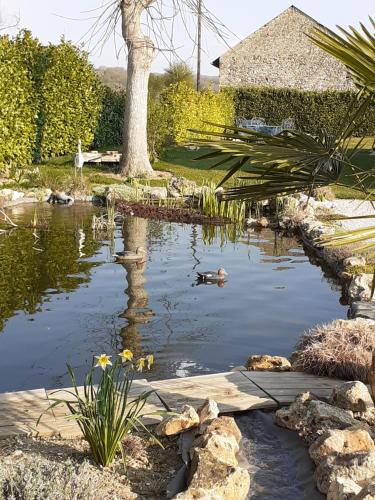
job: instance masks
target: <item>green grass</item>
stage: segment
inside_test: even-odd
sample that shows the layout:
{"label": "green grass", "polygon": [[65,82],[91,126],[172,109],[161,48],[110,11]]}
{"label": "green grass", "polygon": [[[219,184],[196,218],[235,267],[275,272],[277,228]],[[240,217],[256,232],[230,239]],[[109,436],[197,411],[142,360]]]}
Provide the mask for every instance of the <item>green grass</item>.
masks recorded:
{"label": "green grass", "polygon": [[[199,185],[210,183],[218,184],[224,176],[226,171],[225,166],[214,169],[208,169],[218,160],[197,160],[197,158],[209,152],[210,148],[204,147],[197,151],[192,151],[180,146],[175,146],[167,149],[160,160],[154,164],[154,170],[167,171],[177,176],[181,176],[194,181]],[[39,166],[41,174],[41,187],[58,187],[65,188],[72,181],[74,173],[72,155],[51,159]],[[87,187],[99,184],[115,184],[128,182],[116,175],[115,167],[101,164],[84,164],[83,174]],[[365,170],[369,170],[375,166],[375,157],[369,155],[373,139],[368,139],[355,158],[355,163]],[[361,192],[354,190],[349,187],[334,187],[333,190],[337,198],[363,198],[364,196]],[[153,186],[165,186],[167,181],[163,179],[154,179],[146,182]],[[241,171],[227,183],[232,185],[236,177],[241,175]],[[343,180],[344,184],[350,181],[344,175]],[[27,184],[25,188],[36,187]],[[9,184],[2,187],[15,187]]]}

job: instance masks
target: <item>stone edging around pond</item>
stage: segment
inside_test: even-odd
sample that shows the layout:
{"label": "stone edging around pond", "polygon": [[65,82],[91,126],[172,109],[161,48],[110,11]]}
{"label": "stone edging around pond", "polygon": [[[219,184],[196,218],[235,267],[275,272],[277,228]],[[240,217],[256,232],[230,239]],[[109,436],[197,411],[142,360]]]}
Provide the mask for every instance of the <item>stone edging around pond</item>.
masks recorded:
{"label": "stone edging around pond", "polygon": [[196,410],[191,406],[185,405],[179,414],[168,416],[156,427],[156,433],[161,436],[170,436],[180,434],[180,446],[181,456],[184,464],[168,488],[168,498],[172,497],[179,500],[190,500],[202,498],[215,498],[229,500],[246,500],[250,486],[250,477],[247,470],[239,466],[238,459],[241,433],[233,417],[219,416],[219,408],[214,400],[206,400],[201,407]]}
{"label": "stone edging around pond", "polygon": [[[331,222],[330,226],[319,218],[320,213],[323,209],[325,215],[334,214],[334,202],[319,202],[312,198],[308,199],[307,195],[295,195],[297,196],[287,198],[289,204],[293,200],[294,206],[286,208],[285,215],[282,215],[278,223],[278,227],[282,230],[295,232],[302,240],[306,247],[313,251],[320,260],[327,264],[342,282],[343,288],[351,306],[348,314],[353,318],[360,317],[368,319],[375,319],[375,303],[373,308],[370,299],[371,292],[372,274],[359,274],[355,275],[348,272],[352,267],[365,265],[366,261],[364,257],[357,255],[342,255],[345,251],[324,248],[318,245],[316,241],[318,237],[334,234],[335,229]],[[288,209],[299,217],[294,217],[288,214]]]}
{"label": "stone edging around pond", "polygon": [[315,478],[319,491],[326,495],[329,500],[370,500],[375,498],[375,445],[373,439],[375,435],[375,410],[372,398],[366,386],[360,382],[346,382],[334,388],[328,403],[319,400],[312,394],[308,392],[299,395],[289,408],[276,411],[276,423],[280,426],[297,432],[309,446],[309,454],[316,465]]}

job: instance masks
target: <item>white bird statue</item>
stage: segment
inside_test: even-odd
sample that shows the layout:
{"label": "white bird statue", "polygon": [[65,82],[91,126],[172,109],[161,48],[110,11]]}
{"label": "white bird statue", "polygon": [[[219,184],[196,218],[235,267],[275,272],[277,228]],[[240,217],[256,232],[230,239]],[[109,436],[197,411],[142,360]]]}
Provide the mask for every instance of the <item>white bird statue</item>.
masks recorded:
{"label": "white bird statue", "polygon": [[74,156],[74,160],[75,176],[77,172],[77,169],[79,169],[81,174],[81,179],[82,177],[82,173],[84,162],[84,157],[81,148],[81,141],[79,138],[78,143],[78,150],[76,154]]}

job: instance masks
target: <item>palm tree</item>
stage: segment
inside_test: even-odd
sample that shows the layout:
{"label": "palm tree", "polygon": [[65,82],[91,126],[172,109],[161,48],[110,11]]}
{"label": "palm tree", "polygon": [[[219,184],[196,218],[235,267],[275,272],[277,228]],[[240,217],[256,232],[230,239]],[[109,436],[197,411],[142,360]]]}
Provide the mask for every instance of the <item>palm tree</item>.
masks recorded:
{"label": "palm tree", "polygon": [[[241,186],[224,189],[220,194],[224,200],[243,199],[259,200],[306,191],[311,192],[313,188],[322,186],[341,185],[349,186],[362,192],[369,198],[375,186],[374,168],[367,170],[361,169],[356,163],[356,156],[365,138],[354,138],[353,134],[363,120],[369,105],[375,101],[375,37],[362,23],[360,32],[351,27],[347,30],[339,28],[341,34],[316,28],[310,38],[315,44],[341,61],[346,67],[357,89],[353,100],[340,129],[336,135],[329,134],[323,130],[317,136],[301,131],[284,131],[273,137],[256,131],[223,125],[219,125],[224,131],[216,134],[217,140],[199,141],[212,146],[213,151],[200,158],[219,159],[211,168],[226,164],[229,170],[219,185],[225,185],[226,181],[241,169],[246,168],[246,174],[242,178]],[[360,243],[358,250],[375,249],[375,226],[370,226],[359,230],[339,233],[321,240],[322,245],[330,246]],[[374,213],[360,218],[375,218]],[[375,22],[370,18],[371,27],[375,28]]]}

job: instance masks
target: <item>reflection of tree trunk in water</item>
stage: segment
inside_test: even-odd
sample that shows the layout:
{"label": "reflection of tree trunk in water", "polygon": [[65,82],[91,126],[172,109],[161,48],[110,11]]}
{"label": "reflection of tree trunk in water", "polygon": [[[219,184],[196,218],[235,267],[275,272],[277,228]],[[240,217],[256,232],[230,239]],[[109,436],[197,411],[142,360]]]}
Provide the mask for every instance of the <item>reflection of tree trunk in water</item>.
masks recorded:
{"label": "reflection of tree trunk in water", "polygon": [[[148,294],[144,286],[146,281],[144,275],[147,265],[147,255],[144,263],[136,263],[122,264],[128,273],[126,277],[128,285],[126,292],[128,299],[126,308],[120,317],[127,319],[127,325],[122,328],[120,332],[122,339],[123,348],[132,350],[137,355],[142,354],[141,340],[138,328],[138,324],[146,324],[153,315],[153,312],[147,308],[148,304]],[[135,251],[140,246],[147,250],[146,245],[147,229],[148,221],[145,219],[130,217],[125,219],[123,226],[124,250]]]}

